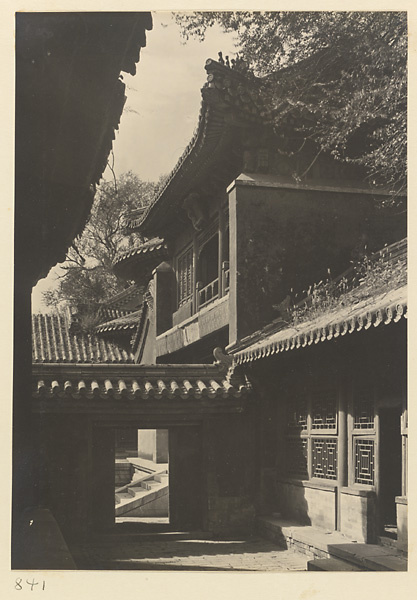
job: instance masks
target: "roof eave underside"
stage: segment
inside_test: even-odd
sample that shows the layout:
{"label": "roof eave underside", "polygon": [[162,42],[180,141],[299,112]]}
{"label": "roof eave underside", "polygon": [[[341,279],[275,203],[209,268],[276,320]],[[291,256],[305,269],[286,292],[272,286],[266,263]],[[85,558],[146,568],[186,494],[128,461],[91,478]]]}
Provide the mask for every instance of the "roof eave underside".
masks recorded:
{"label": "roof eave underside", "polygon": [[34,285],[55,264],[64,260],[66,252],[75,237],[82,232],[91,209],[95,186],[104,171],[125,101],[125,85],[119,78],[121,70],[135,74],[140,48],[146,45],[145,29],[152,29],[151,13],[16,13],[16,230],[25,243],[18,248],[19,274]]}

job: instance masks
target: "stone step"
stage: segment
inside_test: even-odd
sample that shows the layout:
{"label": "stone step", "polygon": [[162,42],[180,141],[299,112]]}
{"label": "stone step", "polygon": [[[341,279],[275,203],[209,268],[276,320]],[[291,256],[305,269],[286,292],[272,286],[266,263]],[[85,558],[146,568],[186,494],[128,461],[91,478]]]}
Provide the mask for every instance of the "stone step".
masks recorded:
{"label": "stone step", "polygon": [[130,494],[127,492],[121,492],[117,494],[118,498],[119,498],[120,502],[122,502],[126,500],[131,500],[132,498],[131,494]]}
{"label": "stone step", "polygon": [[153,480],[148,480],[150,481],[145,481],[141,483],[141,486],[146,490],[152,490],[161,485],[161,482]]}
{"label": "stone step", "polygon": [[154,480],[159,482],[168,483],[169,476],[166,472],[165,474],[161,474],[157,475],[154,476]]}
{"label": "stone step", "polygon": [[363,569],[356,565],[336,558],[325,558],[323,559],[315,559],[307,561],[307,570],[310,571],[363,571]]}
{"label": "stone step", "polygon": [[137,486],[129,487],[127,492],[130,497],[136,497],[139,495],[145,495],[147,492],[149,490],[141,486],[143,485],[139,485]]}
{"label": "stone step", "polygon": [[119,496],[124,496],[124,499],[121,498],[120,504],[115,505],[115,516],[118,517],[122,516],[138,508],[163,496],[168,493],[168,486],[160,483],[158,483],[158,487],[153,489],[148,490],[138,487],[134,497],[130,494],[119,494]]}
{"label": "stone step", "polygon": [[329,553],[333,556],[349,562],[367,570],[374,571],[407,571],[407,558],[396,550],[375,544],[351,543],[339,544],[329,545]]}

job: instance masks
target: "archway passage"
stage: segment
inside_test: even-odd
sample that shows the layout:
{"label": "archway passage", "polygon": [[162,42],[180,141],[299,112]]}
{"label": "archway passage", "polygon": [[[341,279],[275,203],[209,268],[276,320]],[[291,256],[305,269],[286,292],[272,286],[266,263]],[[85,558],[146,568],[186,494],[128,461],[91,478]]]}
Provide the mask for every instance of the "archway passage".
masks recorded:
{"label": "archway passage", "polygon": [[169,450],[168,446],[169,434],[168,429],[150,429],[123,428],[115,430],[115,523],[169,524]]}
{"label": "archway passage", "polygon": [[[132,427],[113,427],[96,425],[93,432],[93,469],[94,477],[91,509],[94,530],[98,532],[117,528],[121,530],[148,531],[172,530],[179,531],[197,531],[202,529],[204,520],[202,437],[201,425],[184,423],[155,428],[155,424],[145,424],[138,422]],[[133,430],[137,438],[136,456],[125,456],[133,453]]]}

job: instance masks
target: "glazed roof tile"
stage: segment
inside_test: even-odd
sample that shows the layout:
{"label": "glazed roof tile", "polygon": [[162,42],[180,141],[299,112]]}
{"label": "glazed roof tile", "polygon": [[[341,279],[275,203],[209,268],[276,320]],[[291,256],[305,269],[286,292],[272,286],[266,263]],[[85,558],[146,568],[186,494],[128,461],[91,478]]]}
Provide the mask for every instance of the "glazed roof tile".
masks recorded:
{"label": "glazed roof tile", "polygon": [[118,255],[113,262],[113,266],[117,274],[127,279],[134,279],[139,284],[146,285],[153,271],[161,262],[167,258],[168,254],[167,246],[163,239],[159,238],[153,238],[130,249]]}
{"label": "glazed roof tile", "polygon": [[134,356],[116,344],[92,335],[71,332],[69,322],[65,316],[56,314],[34,314],[32,318],[32,363],[39,363],[130,363],[134,362]]}
{"label": "glazed roof tile", "polygon": [[167,247],[163,239],[159,238],[154,238],[149,240],[134,247],[117,255],[113,263],[114,266],[133,257],[149,254],[157,254],[159,250],[166,250]]}
{"label": "glazed roof tile", "polygon": [[245,379],[230,383],[225,369],[216,365],[126,365],[122,366],[112,365],[67,365],[63,366],[56,365],[34,365],[33,371],[32,392],[33,399],[51,403],[59,407],[59,401],[78,400],[83,402],[84,407],[88,406],[88,402],[110,400],[120,403],[123,399],[136,403],[148,400],[154,402],[158,400],[179,401],[183,400],[208,401],[218,400],[223,401],[246,397],[251,388]]}
{"label": "glazed roof tile", "polygon": [[108,309],[119,310],[122,314],[116,316],[123,316],[123,311],[132,311],[137,309],[142,300],[142,291],[135,283],[126,289],[105,300],[101,304],[101,309],[105,308]]}
{"label": "glazed roof tile", "polygon": [[96,327],[96,332],[101,333],[117,331],[123,331],[132,330],[136,328],[140,320],[142,313],[142,307],[140,310],[134,311],[127,314],[119,317],[107,322],[103,323]]}
{"label": "glazed roof tile", "polygon": [[[352,267],[332,284],[342,281],[347,285],[347,291],[341,294],[331,306],[315,312],[310,310],[312,316],[308,319],[309,311],[304,312],[307,318],[289,325],[276,322],[246,338],[233,353],[235,365],[249,362],[283,352],[338,338],[350,333],[397,322],[403,317],[407,317],[407,240],[405,239],[374,254],[368,266],[368,272],[358,277],[354,275],[359,271]],[[301,308],[303,303],[299,303],[295,308]],[[305,306],[308,300],[303,300]]]}

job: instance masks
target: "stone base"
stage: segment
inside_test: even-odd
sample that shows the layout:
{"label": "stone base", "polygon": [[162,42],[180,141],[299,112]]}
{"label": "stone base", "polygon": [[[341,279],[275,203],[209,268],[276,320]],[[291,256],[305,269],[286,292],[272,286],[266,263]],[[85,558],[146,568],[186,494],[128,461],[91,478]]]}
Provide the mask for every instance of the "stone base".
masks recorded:
{"label": "stone base", "polygon": [[407,498],[403,496],[396,497],[397,525],[397,548],[404,552],[408,552],[408,505]]}

